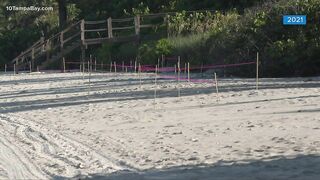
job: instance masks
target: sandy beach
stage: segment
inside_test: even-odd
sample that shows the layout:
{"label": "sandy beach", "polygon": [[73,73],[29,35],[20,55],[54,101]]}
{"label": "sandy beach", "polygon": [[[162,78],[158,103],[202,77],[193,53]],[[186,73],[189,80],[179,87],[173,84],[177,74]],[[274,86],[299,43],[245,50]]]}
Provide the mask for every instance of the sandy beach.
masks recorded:
{"label": "sandy beach", "polygon": [[229,78],[218,78],[219,86],[219,94],[217,94],[214,83],[192,83],[158,78],[156,84],[154,74],[142,74],[141,81],[136,73],[92,73],[90,79],[88,74],[76,73],[40,73],[22,74],[17,75],[5,74],[0,75],[0,179],[62,179],[66,178],[123,179],[152,179],[157,180],[182,179],[320,179],[320,78],[294,78],[260,79],[259,90],[255,89],[255,79]]}

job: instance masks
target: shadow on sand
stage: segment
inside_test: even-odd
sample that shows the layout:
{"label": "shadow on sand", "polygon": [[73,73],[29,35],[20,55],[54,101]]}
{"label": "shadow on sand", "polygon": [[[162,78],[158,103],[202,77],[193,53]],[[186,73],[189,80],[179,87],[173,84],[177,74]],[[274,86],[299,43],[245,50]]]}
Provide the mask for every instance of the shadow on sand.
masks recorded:
{"label": "shadow on sand", "polygon": [[[132,172],[130,171],[124,171],[108,174],[93,174],[86,176],[79,175],[71,179],[82,179],[105,180],[221,180],[284,180],[290,179],[295,180],[315,180],[320,179],[320,156],[312,155],[301,155],[293,158],[279,157],[275,157],[272,159],[252,160],[246,163],[220,162],[210,165],[204,165],[182,166],[164,169],[153,169],[149,170]],[[55,176],[54,179],[64,179],[64,177]]]}
{"label": "shadow on sand", "polygon": [[[95,78],[100,79],[100,81],[92,81],[89,88],[88,82],[86,80],[76,86],[48,88],[44,87],[37,89],[18,91],[4,92],[0,92],[0,100],[5,100],[0,103],[0,113],[10,113],[23,111],[45,109],[50,108],[70,106],[92,103],[97,103],[119,101],[127,101],[147,99],[154,99],[154,91],[152,88],[148,89],[138,89],[140,83],[138,78],[120,79],[117,77],[111,77],[111,79],[105,79],[105,77],[101,75],[97,75],[92,77]],[[265,83],[261,83],[260,89],[300,88],[311,88],[320,87],[320,83],[318,81],[304,82],[299,79],[295,81],[291,80],[289,84],[277,79],[271,79]],[[235,84],[231,82],[241,81],[239,80],[221,79],[220,92],[226,92],[230,91],[235,92],[255,89],[255,84],[253,79],[247,80],[247,84]],[[181,96],[191,96],[199,94],[208,94],[215,93],[215,89],[211,86],[207,87],[197,87],[181,88]],[[157,91],[157,98],[177,97],[177,89],[164,88]],[[41,95],[56,95],[55,99],[51,97],[46,97],[42,99],[35,100],[7,101],[10,99],[17,99],[27,97],[39,96]],[[243,104],[267,101],[265,100],[237,102],[219,105],[219,106],[226,105]],[[94,93],[97,91],[102,91],[114,89],[123,89],[123,88],[131,90],[129,91],[123,91],[103,93]],[[41,82],[53,81],[55,78],[40,78],[36,80],[32,80],[32,83]],[[153,84],[153,78],[147,78],[142,81],[142,86]],[[87,92],[90,89],[91,93],[86,95],[83,94],[78,96],[65,96],[66,94]],[[176,83],[175,81],[160,81],[159,84],[173,84],[174,87]],[[308,98],[317,97],[320,95],[316,95],[312,96],[297,96],[291,98]],[[58,77],[58,81],[67,81],[68,79],[64,77]],[[277,99],[268,99],[268,101],[280,100],[289,98],[279,98]],[[82,79],[81,75],[80,76],[71,77],[71,79]],[[59,96],[63,94],[63,98]]]}

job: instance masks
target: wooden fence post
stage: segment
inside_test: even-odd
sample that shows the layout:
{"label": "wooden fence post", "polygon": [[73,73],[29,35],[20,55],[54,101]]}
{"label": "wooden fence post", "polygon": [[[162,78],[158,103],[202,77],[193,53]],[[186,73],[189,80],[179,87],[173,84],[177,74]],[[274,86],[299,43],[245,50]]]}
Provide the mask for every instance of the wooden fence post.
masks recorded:
{"label": "wooden fence post", "polygon": [[113,38],[112,22],[112,18],[110,16],[107,20],[107,26],[108,34],[108,38]]}
{"label": "wooden fence post", "polygon": [[85,21],[86,20],[82,19],[80,24],[81,36],[81,59],[83,60],[81,60],[83,63],[83,74],[85,71],[85,61],[86,61],[85,57],[86,55],[85,56],[86,51],[85,53],[86,50],[85,45],[86,47],[85,40]]}
{"label": "wooden fence post", "polygon": [[81,32],[81,40],[83,46],[85,43],[85,22],[82,18],[80,26]]}
{"label": "wooden fence post", "polygon": [[7,71],[7,64],[5,64],[5,74]]}
{"label": "wooden fence post", "polygon": [[138,35],[140,34],[140,15],[136,15],[134,19],[135,27],[135,34]]}
{"label": "wooden fence post", "polygon": [[110,74],[112,71],[112,60],[110,63]]}
{"label": "wooden fence post", "polygon": [[63,30],[60,34],[60,46],[61,50],[60,48],[61,52],[62,53],[63,53],[64,41],[64,34]]}

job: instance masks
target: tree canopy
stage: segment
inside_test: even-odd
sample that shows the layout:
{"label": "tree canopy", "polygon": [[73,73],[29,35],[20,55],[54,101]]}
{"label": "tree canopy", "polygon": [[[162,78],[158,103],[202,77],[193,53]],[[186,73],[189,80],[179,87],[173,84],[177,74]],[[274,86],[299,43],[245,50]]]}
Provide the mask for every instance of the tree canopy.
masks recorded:
{"label": "tree canopy", "polygon": [[[315,75],[320,70],[319,59],[319,20],[320,2],[316,0],[296,0],[292,1],[282,0],[237,0],[221,1],[205,0],[201,1],[195,0],[101,0],[2,0],[0,4],[0,64],[7,63],[36,41],[42,36],[49,37],[63,28],[81,19],[92,20],[101,20],[109,17],[120,18],[141,14],[171,12],[178,12],[169,18],[168,37],[158,40],[144,41],[138,46],[129,43],[119,44],[105,44],[90,52],[106,61],[112,56],[117,57],[139,55],[142,61],[149,61],[156,58],[161,54],[167,54],[172,56],[179,55],[189,59],[194,63],[230,62],[241,61],[255,57],[256,51],[260,51],[265,74],[269,76],[300,75]],[[283,14],[306,14],[308,18],[308,25],[304,27],[285,27],[280,23]],[[26,6],[53,7],[52,11],[8,11],[6,6]],[[210,12],[190,14],[184,13],[191,10],[210,10]]]}

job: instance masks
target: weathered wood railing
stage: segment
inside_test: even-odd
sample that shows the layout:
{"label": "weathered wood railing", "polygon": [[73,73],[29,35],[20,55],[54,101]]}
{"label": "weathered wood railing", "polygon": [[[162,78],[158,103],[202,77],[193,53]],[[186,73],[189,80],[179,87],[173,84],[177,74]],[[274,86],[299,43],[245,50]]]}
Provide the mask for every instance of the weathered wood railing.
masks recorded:
{"label": "weathered wood railing", "polygon": [[[128,41],[139,40],[141,33],[141,28],[153,28],[165,23],[166,16],[163,13],[158,15],[137,16],[133,17],[120,19],[112,19],[111,17],[106,20],[94,21],[89,21],[81,20],[75,23],[62,31],[47,39],[42,38],[25,51],[11,61],[17,66],[24,63],[31,62],[32,65],[32,69],[34,69],[35,59],[43,55],[46,55],[46,60],[49,60],[52,56],[52,55],[60,53],[60,56],[63,57],[65,48],[71,44],[76,42],[83,47],[93,44],[100,44],[104,42],[124,41]],[[156,17],[164,19],[160,24],[141,24],[147,19],[158,18]]]}

